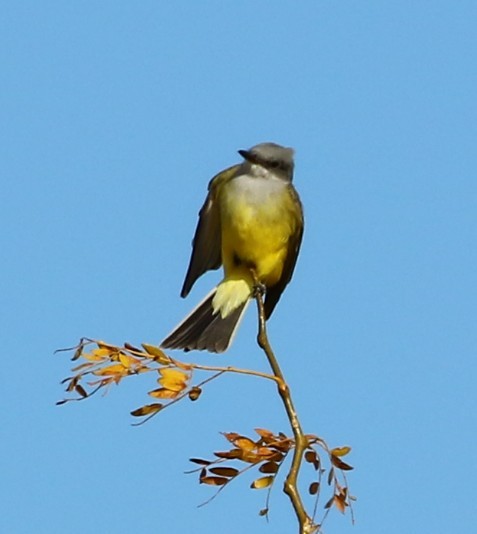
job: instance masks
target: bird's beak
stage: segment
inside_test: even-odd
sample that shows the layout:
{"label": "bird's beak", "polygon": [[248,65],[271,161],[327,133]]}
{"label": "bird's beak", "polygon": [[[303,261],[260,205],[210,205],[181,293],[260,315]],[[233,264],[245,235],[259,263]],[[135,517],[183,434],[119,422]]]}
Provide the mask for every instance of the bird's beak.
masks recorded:
{"label": "bird's beak", "polygon": [[248,161],[252,161],[252,158],[250,152],[246,150],[238,150],[238,152],[244,159]]}

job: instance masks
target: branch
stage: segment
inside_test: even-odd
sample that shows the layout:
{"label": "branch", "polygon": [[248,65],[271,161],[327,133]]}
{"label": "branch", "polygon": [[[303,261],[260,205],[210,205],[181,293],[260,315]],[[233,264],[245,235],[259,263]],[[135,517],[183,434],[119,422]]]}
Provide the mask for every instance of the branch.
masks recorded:
{"label": "branch", "polygon": [[263,292],[253,272],[256,285],[255,298],[257,303],[258,313],[258,331],[257,342],[264,352],[266,356],[273,373],[279,380],[277,389],[286,411],[293,433],[295,440],[295,445],[290,470],[286,478],[284,486],[284,491],[290,499],[299,523],[300,530],[300,534],[311,534],[317,532],[319,527],[306,512],[297,486],[298,475],[304,454],[309,445],[309,442],[303,431],[295,409],[291,395],[290,389],[286,382],[283,374],[269,342],[266,329],[266,323],[263,296]]}
{"label": "branch", "polygon": [[[112,385],[119,385],[124,378],[152,373],[159,385],[147,393],[156,401],[131,411],[131,415],[142,420],[138,424],[142,424],[167,408],[185,399],[198,400],[204,386],[227,373],[252,376],[276,382],[294,437],[261,428],[254,429],[258,439],[233,432],[222,433],[230,445],[227,450],[214,452],[214,459],[191,458],[191,462],[198,464],[199,483],[218,488],[217,494],[234,479],[253,468],[262,474],[249,486],[253,489],[268,489],[265,508],[258,515],[268,517],[270,493],[287,458],[292,455],[291,465],[284,484],[284,491],[290,499],[300,527],[299,534],[315,534],[321,531],[322,524],[333,506],[343,513],[349,507],[353,523],[352,502],[356,499],[349,494],[346,473],[353,468],[341,459],[350,452],[350,447],[329,447],[324,439],[312,434],[304,434],[293,403],[290,391],[267,337],[263,295],[263,289],[254,277],[259,322],[258,343],[264,352],[272,370],[272,374],[229,366],[224,367],[180,361],[166,354],[158,347],[144,343],[140,349],[128,343],[120,346],[83,337],[77,346],[62,350],[75,352],[71,359],[75,362],[80,359],[72,370],[72,375],[64,380],[67,393],[76,395],[57,402],[61,404],[71,401],[85,400],[102,389],[105,394]],[[306,512],[298,487],[298,478],[303,461],[314,468],[317,478],[309,486],[308,493],[315,498],[315,507],[311,515]],[[321,491],[321,479],[326,480],[332,494],[324,506],[325,511],[319,524],[314,520]],[[324,465],[320,456],[320,448],[326,455],[329,461]],[[196,373],[210,373],[203,380],[197,381]]]}

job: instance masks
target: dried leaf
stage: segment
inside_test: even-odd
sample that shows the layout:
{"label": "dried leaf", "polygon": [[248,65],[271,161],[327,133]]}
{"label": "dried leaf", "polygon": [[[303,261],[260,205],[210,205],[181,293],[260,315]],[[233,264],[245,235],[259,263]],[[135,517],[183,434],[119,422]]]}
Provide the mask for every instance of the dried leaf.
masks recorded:
{"label": "dried leaf", "polygon": [[77,384],[80,378],[81,377],[77,376],[73,378],[72,378],[68,385],[66,389],[67,392],[71,392],[75,390]]}
{"label": "dried leaf", "polygon": [[212,462],[210,461],[198,458],[190,458],[189,461],[199,465],[203,465],[206,466],[211,464]]}
{"label": "dried leaf", "polygon": [[330,469],[327,480],[328,485],[332,485],[331,484],[334,478],[334,470],[335,469],[331,468]]}
{"label": "dried leaf", "polygon": [[267,515],[269,511],[268,508],[264,508],[259,511],[259,516],[265,516]]}
{"label": "dried leaf", "polygon": [[256,427],[255,431],[260,437],[266,441],[267,440],[274,440],[275,438],[274,434],[270,431],[265,429],[257,428]]}
{"label": "dried leaf", "polygon": [[91,367],[95,365],[93,362],[85,362],[87,363],[83,363],[73,368],[72,367],[72,372],[74,372],[76,373],[81,370],[86,368]]}
{"label": "dried leaf", "polygon": [[286,437],[280,441],[275,441],[273,442],[268,444],[269,446],[270,447],[276,450],[283,452],[288,452],[293,444],[293,440],[290,440],[290,439]]}
{"label": "dried leaf", "polygon": [[88,397],[88,394],[83,387],[79,384],[77,384],[75,388],[76,392],[82,397],[84,398]]}
{"label": "dried leaf", "polygon": [[354,468],[341,460],[341,459],[336,456],[332,454],[330,458],[332,464],[336,467],[342,470],[353,470]]}
{"label": "dried leaf", "polygon": [[239,474],[239,470],[235,468],[229,467],[213,467],[208,470],[213,474],[225,477],[231,478],[236,476]]}
{"label": "dried leaf", "polygon": [[229,479],[217,476],[206,476],[200,478],[200,483],[216,486],[221,486],[225,485],[228,481]]}
{"label": "dried leaf", "polygon": [[261,477],[253,481],[250,487],[253,489],[263,489],[268,487],[272,484],[274,477],[272,476],[264,476],[266,477]]}
{"label": "dried leaf", "polygon": [[179,393],[186,389],[187,385],[186,383],[182,382],[174,382],[167,379],[161,378],[158,382],[165,388],[174,392]]}
{"label": "dried leaf", "polygon": [[117,375],[124,375],[128,374],[128,370],[121,364],[114,364],[94,371],[93,370],[93,374],[97,376],[101,376],[110,375],[108,376]]}
{"label": "dried leaf", "polygon": [[223,432],[222,434],[229,442],[233,443],[234,441],[242,436],[237,433],[233,432]]}
{"label": "dried leaf", "polygon": [[305,460],[310,463],[312,463],[316,471],[320,468],[320,459],[315,450],[307,450],[305,454]]}
{"label": "dried leaf", "polygon": [[190,400],[193,401],[197,401],[200,396],[202,392],[201,388],[195,386],[193,387],[192,387],[188,394]]}
{"label": "dried leaf", "polygon": [[304,455],[305,459],[308,463],[314,463],[316,459],[316,452],[313,450],[307,450]]}
{"label": "dried leaf", "polygon": [[351,447],[347,446],[343,446],[345,447],[338,447],[334,448],[330,451],[331,455],[338,457],[341,457],[346,455],[351,451]]}
{"label": "dried leaf", "polygon": [[142,351],[138,348],[127,342],[124,343],[124,348],[131,351],[137,352],[141,352]]}
{"label": "dried leaf", "polygon": [[176,369],[172,368],[161,368],[160,370],[159,368],[159,373],[162,377],[171,381],[178,382],[186,382],[188,379],[188,375],[185,373]]}
{"label": "dried leaf", "polygon": [[173,360],[174,365],[181,369],[182,369],[186,371],[190,371],[193,367],[191,364],[183,362],[181,362],[177,360]]}
{"label": "dried leaf", "polygon": [[100,358],[109,357],[113,352],[114,354],[115,350],[110,348],[101,347],[101,348],[94,349],[92,352],[92,355],[97,357]]}
{"label": "dried leaf", "polygon": [[73,361],[77,360],[82,355],[84,347],[83,343],[80,343],[73,356],[71,359]]}
{"label": "dried leaf", "polygon": [[335,495],[333,499],[333,504],[338,508],[340,512],[344,514],[345,513],[346,503],[340,495]]}
{"label": "dried leaf", "polygon": [[119,355],[119,360],[122,365],[126,368],[129,369],[133,366],[141,362],[137,359],[133,357],[120,352]]}
{"label": "dried leaf", "polygon": [[180,392],[187,387],[187,381],[190,377],[183,372],[176,369],[166,368],[159,369],[159,374],[163,377],[158,380],[159,384],[165,388],[173,391]]}
{"label": "dried leaf", "polygon": [[224,451],[214,452],[214,455],[218,457],[218,458],[231,459],[237,459],[241,458],[243,453],[240,449],[233,449],[229,451]]}
{"label": "dried leaf", "polygon": [[102,356],[98,356],[91,353],[83,353],[82,356],[85,359],[91,362],[92,362],[96,363],[109,359]]}
{"label": "dried leaf", "polygon": [[170,389],[162,388],[160,388],[155,390],[148,392],[149,395],[155,398],[166,399],[172,399],[178,396],[178,391],[174,391]]}
{"label": "dried leaf", "polygon": [[236,438],[233,442],[235,446],[245,451],[252,451],[256,446],[255,442],[254,442],[250,439],[245,437]]}
{"label": "dried leaf", "polygon": [[277,472],[279,467],[277,463],[269,461],[269,462],[264,463],[260,466],[259,471],[263,473],[273,473],[273,474]]}
{"label": "dried leaf", "polygon": [[242,461],[253,464],[262,462],[263,461],[263,457],[256,454],[256,453],[248,451],[244,451],[240,449],[236,449],[241,453],[239,457]]}
{"label": "dried leaf", "polygon": [[153,403],[155,404],[151,404],[143,406],[131,412],[131,415],[137,417],[148,415],[155,413],[159,411],[163,408],[163,405],[158,403]]}
{"label": "dried leaf", "polygon": [[158,347],[152,345],[146,344],[142,344],[142,346],[147,353],[151,356],[152,356],[154,360],[162,365],[167,365],[171,363],[171,359]]}
{"label": "dried leaf", "polygon": [[309,491],[310,495],[315,495],[318,493],[319,487],[319,483],[317,482],[312,482],[309,487]]}
{"label": "dried leaf", "polygon": [[256,452],[256,454],[263,457],[264,459],[269,457],[275,454],[277,452],[267,447],[259,447],[253,452]]}
{"label": "dried leaf", "polygon": [[268,457],[268,461],[271,461],[279,463],[283,460],[284,456],[284,454],[280,452],[275,452],[274,454]]}

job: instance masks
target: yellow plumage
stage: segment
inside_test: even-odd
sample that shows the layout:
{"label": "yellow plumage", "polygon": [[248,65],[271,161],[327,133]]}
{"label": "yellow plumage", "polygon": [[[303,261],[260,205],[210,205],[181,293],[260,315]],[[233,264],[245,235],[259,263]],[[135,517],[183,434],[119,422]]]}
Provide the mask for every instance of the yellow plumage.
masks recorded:
{"label": "yellow plumage", "polygon": [[252,178],[246,176],[240,177],[222,184],[218,193],[222,227],[222,258],[224,269],[224,280],[219,284],[214,303],[214,310],[220,310],[223,318],[250,297],[253,289],[253,280],[249,269],[253,268],[260,282],[267,286],[273,286],[280,280],[288,250],[290,237],[294,234],[301,221],[301,213],[297,214],[296,203],[287,182],[266,175]]}
{"label": "yellow plumage", "polygon": [[226,350],[230,343],[252,296],[256,280],[265,287],[266,293],[264,305],[265,317],[269,318],[293,273],[300,246],[303,230],[303,213],[299,198],[292,184],[293,170],[293,150],[273,143],[262,143],[247,150],[238,151],[245,161],[218,173],[209,183],[207,198],[199,213],[199,221],[194,238],[192,255],[181,292],[182,297],[187,296],[197,278],[207,271],[223,265],[224,275],[222,280],[174,330],[162,343],[162,347],[204,350],[219,352]]}

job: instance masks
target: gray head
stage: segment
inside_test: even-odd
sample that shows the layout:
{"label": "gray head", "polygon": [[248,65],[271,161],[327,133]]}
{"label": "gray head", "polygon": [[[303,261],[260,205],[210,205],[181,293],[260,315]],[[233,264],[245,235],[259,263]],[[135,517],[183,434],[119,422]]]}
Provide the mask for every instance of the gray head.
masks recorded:
{"label": "gray head", "polygon": [[239,154],[247,161],[253,164],[259,165],[274,173],[284,175],[287,179],[291,180],[293,176],[294,162],[294,150],[271,142],[259,143],[248,150],[238,150]]}

